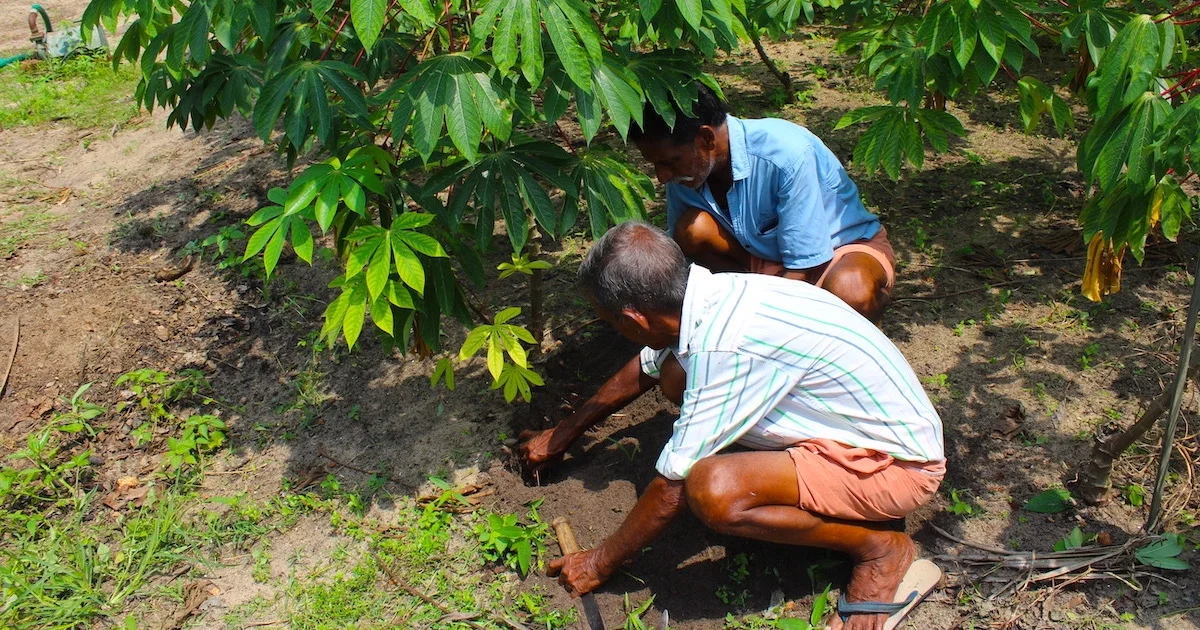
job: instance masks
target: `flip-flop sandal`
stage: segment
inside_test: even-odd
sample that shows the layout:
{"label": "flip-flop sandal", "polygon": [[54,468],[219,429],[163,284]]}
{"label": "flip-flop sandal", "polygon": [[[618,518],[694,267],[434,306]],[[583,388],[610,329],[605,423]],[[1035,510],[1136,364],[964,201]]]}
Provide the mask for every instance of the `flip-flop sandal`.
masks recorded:
{"label": "flip-flop sandal", "polygon": [[920,559],[912,563],[897,589],[895,599],[892,603],[880,602],[848,602],[843,590],[837,605],[837,612],[844,624],[853,614],[889,614],[883,630],[894,630],[903,620],[911,610],[933,591],[941,577],[942,572],[939,567],[930,560]]}

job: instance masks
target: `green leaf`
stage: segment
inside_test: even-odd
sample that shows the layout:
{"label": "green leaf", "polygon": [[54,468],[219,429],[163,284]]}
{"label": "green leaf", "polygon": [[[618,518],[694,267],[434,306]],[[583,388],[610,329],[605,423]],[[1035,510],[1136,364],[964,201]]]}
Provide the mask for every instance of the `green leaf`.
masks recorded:
{"label": "green leaf", "polygon": [[418,20],[424,27],[429,28],[437,24],[438,18],[433,8],[428,0],[399,0],[399,4],[406,14]]}
{"label": "green leaf", "polygon": [[387,0],[351,0],[350,7],[352,22],[356,32],[365,49],[369,52],[381,34],[386,16]]}
{"label": "green leaf", "polygon": [[379,329],[394,337],[394,323],[392,310],[392,306],[386,298],[382,295],[371,303],[370,310],[372,320]]}
{"label": "green leaf", "polygon": [[469,332],[460,349],[459,359],[464,361],[475,355],[483,346],[487,341],[492,330],[492,326],[486,325],[482,325],[476,327]]}
{"label": "green leaf", "polygon": [[419,294],[425,294],[425,270],[419,258],[404,242],[397,240],[391,240],[391,250],[394,256],[395,267],[402,282],[410,287]]}
{"label": "green leaf", "polygon": [[263,261],[266,275],[270,277],[281,256],[286,239],[285,239],[287,228],[286,219],[282,217],[273,222],[277,229],[274,232],[264,248],[264,257]]}
{"label": "green leaf", "polygon": [[366,278],[366,284],[371,302],[378,301],[385,288],[392,269],[391,264],[392,248],[381,242],[375,249],[367,267]]}
{"label": "green leaf", "polygon": [[676,6],[680,14],[691,28],[695,30],[699,29],[703,16],[703,5],[702,0],[675,0]]}
{"label": "green leaf", "polygon": [[1134,553],[1136,559],[1141,563],[1158,568],[1169,570],[1187,571],[1191,568],[1189,564],[1177,557],[1184,551],[1177,534],[1170,533],[1163,535],[1160,539],[1150,543],[1138,549]]}
{"label": "green leaf", "polygon": [[1024,509],[1032,512],[1052,514],[1062,512],[1068,509],[1071,504],[1071,495],[1067,490],[1060,488],[1056,488],[1046,490],[1035,495],[1026,502]]}
{"label": "green leaf", "polygon": [[298,257],[311,265],[314,251],[314,241],[308,226],[302,219],[295,219],[290,222],[290,230],[293,249]]}
{"label": "green leaf", "polygon": [[353,300],[347,306],[345,316],[342,323],[342,328],[343,334],[347,342],[348,347],[352,350],[362,330],[366,315],[366,301]]}
{"label": "green leaf", "polygon": [[499,380],[504,362],[503,355],[504,354],[499,340],[494,333],[487,338],[487,367],[494,380]]}
{"label": "green leaf", "polygon": [[521,310],[519,307],[509,307],[497,313],[494,317],[493,324],[497,325],[506,323],[514,317],[520,314]]}

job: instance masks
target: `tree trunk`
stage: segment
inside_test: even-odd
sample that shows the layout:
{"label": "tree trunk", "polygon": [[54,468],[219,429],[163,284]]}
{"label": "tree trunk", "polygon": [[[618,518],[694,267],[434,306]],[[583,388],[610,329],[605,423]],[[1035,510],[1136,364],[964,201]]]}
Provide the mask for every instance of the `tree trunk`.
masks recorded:
{"label": "tree trunk", "polygon": [[[1167,388],[1149,404],[1137,421],[1122,431],[1105,438],[1096,438],[1090,458],[1084,467],[1081,489],[1081,496],[1087,503],[1095,505],[1105,503],[1110,499],[1111,475],[1114,462],[1120,455],[1147,432],[1164,413],[1170,404],[1173,391]],[[1200,372],[1200,363],[1194,363],[1188,369],[1186,380],[1194,379]]]}

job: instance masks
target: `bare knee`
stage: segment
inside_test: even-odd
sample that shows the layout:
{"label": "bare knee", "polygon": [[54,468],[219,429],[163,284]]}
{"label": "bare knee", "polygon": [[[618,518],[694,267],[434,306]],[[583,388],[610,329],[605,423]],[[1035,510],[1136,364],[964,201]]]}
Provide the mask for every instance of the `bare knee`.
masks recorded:
{"label": "bare knee", "polygon": [[713,243],[720,237],[720,227],[708,213],[692,207],[681,214],[674,227],[674,238],[685,256],[694,259],[705,258],[713,249]]}
{"label": "bare knee", "polygon": [[836,295],[862,315],[873,321],[878,321],[890,299],[887,289],[886,273],[880,264],[868,255],[853,253],[847,255],[838,265],[831,269],[822,284],[823,288]]}
{"label": "bare knee", "polygon": [[701,460],[694,465],[684,483],[684,488],[689,508],[705,525],[720,533],[733,533],[738,529],[743,511],[736,499],[736,480],[732,478],[733,470],[729,467],[723,466],[712,457]]}

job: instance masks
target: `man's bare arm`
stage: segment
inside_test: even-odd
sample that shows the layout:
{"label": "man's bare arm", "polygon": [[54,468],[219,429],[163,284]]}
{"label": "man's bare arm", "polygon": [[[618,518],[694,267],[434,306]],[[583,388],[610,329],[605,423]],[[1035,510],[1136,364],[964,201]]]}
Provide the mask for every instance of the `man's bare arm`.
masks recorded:
{"label": "man's bare arm", "polygon": [[590,398],[570,416],[562,420],[554,428],[543,431],[525,431],[520,436],[519,455],[528,466],[536,471],[558,460],[583,433],[655,386],[659,380],[645,374],[641,368],[640,357],[635,355],[630,361],[604,383],[598,392]]}
{"label": "man's bare arm", "polygon": [[556,560],[547,567],[547,574],[553,576],[558,575],[560,583],[575,595],[586,593],[600,586],[626,561],[660,535],[686,506],[683,480],[670,480],[658,474],[650,483],[620,527],[599,546],[594,549],[563,557]]}

